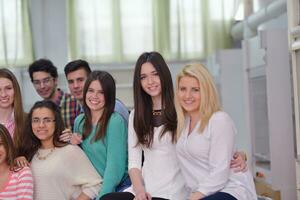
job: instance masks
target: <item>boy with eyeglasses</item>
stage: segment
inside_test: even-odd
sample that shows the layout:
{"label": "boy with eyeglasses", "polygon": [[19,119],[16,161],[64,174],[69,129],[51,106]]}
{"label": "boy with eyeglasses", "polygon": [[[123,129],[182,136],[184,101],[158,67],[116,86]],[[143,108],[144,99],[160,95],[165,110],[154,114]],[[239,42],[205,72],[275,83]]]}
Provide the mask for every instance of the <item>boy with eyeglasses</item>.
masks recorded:
{"label": "boy with eyeglasses", "polygon": [[81,108],[79,102],[70,94],[63,92],[61,89],[57,88],[57,80],[58,76],[57,69],[50,60],[46,59],[39,59],[34,62],[29,66],[28,71],[32,82],[34,87],[37,92],[42,98],[46,100],[50,100],[57,104],[60,108],[62,117],[67,128],[73,129],[74,121],[76,116],[80,114],[80,110]]}

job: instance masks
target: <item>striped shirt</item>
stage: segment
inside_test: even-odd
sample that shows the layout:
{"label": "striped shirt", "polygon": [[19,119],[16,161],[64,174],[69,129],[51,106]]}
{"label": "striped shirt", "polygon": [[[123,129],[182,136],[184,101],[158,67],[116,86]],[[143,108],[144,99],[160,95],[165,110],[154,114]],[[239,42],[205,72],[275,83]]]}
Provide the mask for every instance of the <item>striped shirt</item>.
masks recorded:
{"label": "striped shirt", "polygon": [[11,116],[7,122],[3,123],[0,124],[4,125],[9,132],[12,138],[13,138],[15,127],[14,111],[13,110]]}
{"label": "striped shirt", "polygon": [[73,130],[74,123],[75,119],[80,113],[81,108],[80,104],[76,99],[75,97],[68,93],[64,93],[60,88],[57,89],[59,93],[58,97],[54,102],[60,107],[61,115],[65,124],[65,127],[70,129]]}
{"label": "striped shirt", "polygon": [[0,199],[3,200],[32,200],[33,198],[33,181],[32,174],[30,168],[26,167],[24,167],[24,168],[16,172],[12,171],[10,171],[8,180],[4,186],[2,190],[0,190]]}

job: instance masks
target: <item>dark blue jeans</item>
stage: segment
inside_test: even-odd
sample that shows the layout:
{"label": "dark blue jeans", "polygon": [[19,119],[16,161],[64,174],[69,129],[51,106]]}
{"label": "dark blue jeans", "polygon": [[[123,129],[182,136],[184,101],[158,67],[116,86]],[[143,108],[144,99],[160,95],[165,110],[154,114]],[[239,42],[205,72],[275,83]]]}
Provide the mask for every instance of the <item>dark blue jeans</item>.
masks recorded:
{"label": "dark blue jeans", "polygon": [[[110,193],[105,195],[100,198],[100,200],[133,200],[135,196],[132,193],[128,192],[117,192],[115,193]],[[168,200],[166,199],[160,198],[154,197],[153,196],[152,200]]]}
{"label": "dark blue jeans", "polygon": [[214,194],[213,194],[202,199],[203,200],[237,200],[236,198],[231,195],[227,193],[222,192],[218,192]]}
{"label": "dark blue jeans", "polygon": [[127,174],[127,177],[121,181],[121,182],[116,188],[116,192],[122,192],[123,191],[131,185],[131,181],[129,176]]}

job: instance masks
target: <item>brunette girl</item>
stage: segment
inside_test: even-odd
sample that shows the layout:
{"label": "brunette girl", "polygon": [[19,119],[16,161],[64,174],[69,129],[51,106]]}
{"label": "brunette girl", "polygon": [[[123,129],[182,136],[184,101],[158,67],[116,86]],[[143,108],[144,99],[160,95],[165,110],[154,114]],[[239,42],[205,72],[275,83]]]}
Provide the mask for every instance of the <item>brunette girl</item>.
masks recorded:
{"label": "brunette girl", "polygon": [[64,124],[60,114],[60,110],[56,104],[48,100],[43,100],[35,103],[28,114],[28,118],[26,122],[26,128],[22,137],[22,144],[20,150],[21,155],[24,155],[30,163],[35,184],[34,193],[34,199],[45,200],[70,199],[83,200],[95,198],[100,189],[102,180],[82,150],[78,146],[65,143],[59,141],[59,137],[64,129]]}
{"label": "brunette girl", "polygon": [[[127,186],[127,188],[130,184],[127,172],[127,125],[123,117],[119,113],[114,112],[116,91],[114,79],[110,74],[104,71],[93,71],[86,80],[83,93],[83,102],[84,114],[79,115],[75,120],[74,133],[76,133],[80,136],[76,143],[81,143],[81,147],[88,157],[97,171],[103,178],[103,186],[99,193],[98,198],[107,193],[118,191]],[[79,137],[74,136],[72,140]]]}
{"label": "brunette girl", "polygon": [[23,108],[21,93],[20,87],[16,78],[12,72],[6,68],[2,68],[0,71],[0,114],[1,112],[0,119],[0,123],[6,127],[10,134],[16,147],[19,145],[20,141],[19,137],[22,131],[24,130],[25,116]]}
{"label": "brunette girl", "polygon": [[4,126],[0,124],[0,200],[9,200],[13,199],[24,200],[33,200],[33,183],[32,174],[30,168],[26,167],[22,168],[18,168],[14,166],[15,151],[12,139],[9,132]]}

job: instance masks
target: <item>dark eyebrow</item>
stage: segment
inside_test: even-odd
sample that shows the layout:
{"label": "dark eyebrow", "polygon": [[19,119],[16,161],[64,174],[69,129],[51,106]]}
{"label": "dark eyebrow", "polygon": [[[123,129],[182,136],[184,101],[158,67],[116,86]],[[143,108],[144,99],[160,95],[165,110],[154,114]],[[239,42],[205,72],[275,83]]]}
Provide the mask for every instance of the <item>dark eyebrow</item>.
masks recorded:
{"label": "dark eyebrow", "polygon": [[32,117],[35,118],[43,119],[48,118],[52,118],[50,117],[46,117],[42,118],[36,117]]}
{"label": "dark eyebrow", "polygon": [[41,81],[49,79],[51,79],[50,75],[49,77],[45,77],[45,78],[39,80],[35,79],[32,81]]}

